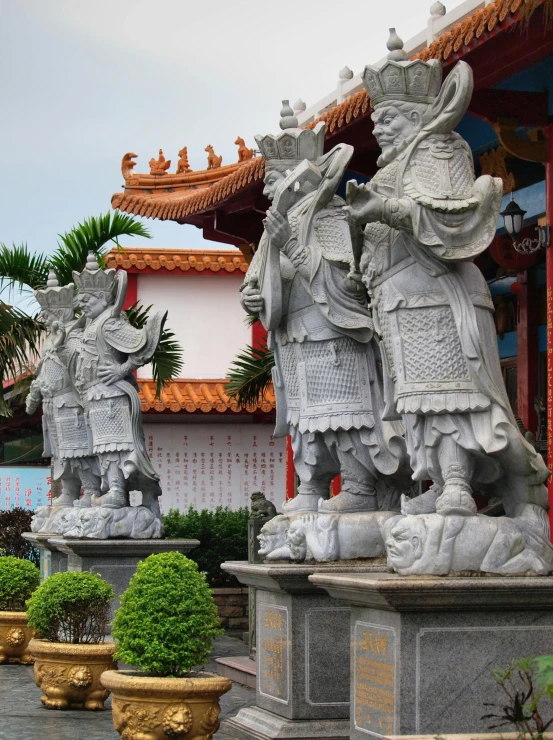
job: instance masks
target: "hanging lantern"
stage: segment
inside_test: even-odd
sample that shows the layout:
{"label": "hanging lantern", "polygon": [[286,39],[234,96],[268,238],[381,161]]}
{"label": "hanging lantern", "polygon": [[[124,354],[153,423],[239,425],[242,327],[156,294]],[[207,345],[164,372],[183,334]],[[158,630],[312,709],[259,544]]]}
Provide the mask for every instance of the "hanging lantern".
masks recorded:
{"label": "hanging lantern", "polygon": [[510,237],[515,241],[522,232],[524,225],[524,216],[526,212],[516,203],[511,194],[511,200],[505,209],[500,215],[503,216],[505,228]]}

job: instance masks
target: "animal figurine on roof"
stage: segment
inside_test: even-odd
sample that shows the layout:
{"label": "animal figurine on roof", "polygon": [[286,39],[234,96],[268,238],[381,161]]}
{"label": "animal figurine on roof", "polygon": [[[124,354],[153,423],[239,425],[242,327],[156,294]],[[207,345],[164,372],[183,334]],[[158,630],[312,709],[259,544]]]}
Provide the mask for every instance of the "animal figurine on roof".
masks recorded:
{"label": "animal figurine on roof", "polygon": [[238,147],[238,162],[246,161],[252,158],[254,153],[252,149],[246,148],[244,139],[238,136],[235,143]]}
{"label": "animal figurine on roof", "polygon": [[212,145],[208,145],[205,149],[206,152],[208,152],[208,165],[207,169],[214,169],[220,167],[222,163],[222,156],[217,156],[214,152]]}
{"label": "animal figurine on roof", "polygon": [[183,147],[179,152],[179,157],[177,169],[177,174],[183,174],[193,171],[189,164],[187,151],[187,147]]}

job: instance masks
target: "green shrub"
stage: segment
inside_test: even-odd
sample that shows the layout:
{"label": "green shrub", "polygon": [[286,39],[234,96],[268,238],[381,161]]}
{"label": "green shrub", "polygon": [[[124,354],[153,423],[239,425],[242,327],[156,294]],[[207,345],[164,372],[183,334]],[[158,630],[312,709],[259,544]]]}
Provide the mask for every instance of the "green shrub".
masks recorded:
{"label": "green shrub", "polygon": [[152,676],[183,676],[194,667],[205,662],[211,650],[211,639],[221,633],[216,606],[204,575],[198,571],[198,565],[180,553],[171,552],[152,555],[138,564],[137,570],[123,595],[112,626],[112,633],[117,646],[116,658],[135,666]]}
{"label": "green shrub", "polygon": [[200,571],[205,573],[209,586],[217,587],[238,585],[237,579],[219,568],[222,562],[234,560],[248,560],[248,520],[251,514],[246,507],[234,511],[227,508],[219,507],[214,511],[204,510],[198,511],[190,507],[186,514],[174,509],[164,516],[165,536],[169,538],[198,539],[201,545],[188,553],[188,557],[197,563]]}
{"label": "green shrub", "polygon": [[114,594],[113,587],[98,575],[86,572],[59,572],[46,579],[27,602],[27,612],[28,622],[41,638],[54,642],[75,643],[100,643],[104,641],[110,614],[110,604]]}
{"label": "green shrub", "polygon": [[12,556],[0,557],[0,611],[25,611],[25,603],[39,585],[40,581],[40,574],[38,569],[32,562]]}
{"label": "green shrub", "polygon": [[8,555],[29,560],[39,566],[40,557],[38,548],[33,546],[21,536],[23,532],[31,532],[31,520],[35,512],[19,508],[16,508],[4,511],[0,511],[0,556],[4,556]]}

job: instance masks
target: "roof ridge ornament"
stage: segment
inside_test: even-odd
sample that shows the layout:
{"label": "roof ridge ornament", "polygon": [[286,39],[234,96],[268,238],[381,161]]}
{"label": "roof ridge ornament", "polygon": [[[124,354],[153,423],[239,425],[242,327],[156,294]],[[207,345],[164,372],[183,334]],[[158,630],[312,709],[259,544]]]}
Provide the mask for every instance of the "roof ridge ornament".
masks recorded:
{"label": "roof ridge ornament", "polygon": [[398,35],[395,28],[389,28],[389,37],[387,43],[387,48],[389,52],[387,56],[388,60],[399,62],[408,60],[408,55],[404,48],[404,42]]}

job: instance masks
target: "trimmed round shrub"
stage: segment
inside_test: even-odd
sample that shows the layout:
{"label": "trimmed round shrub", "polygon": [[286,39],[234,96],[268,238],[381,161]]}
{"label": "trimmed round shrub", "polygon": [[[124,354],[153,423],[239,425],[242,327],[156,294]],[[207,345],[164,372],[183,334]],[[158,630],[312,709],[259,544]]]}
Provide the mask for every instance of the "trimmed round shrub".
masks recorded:
{"label": "trimmed round shrub", "polygon": [[210,654],[212,638],[223,633],[219,626],[217,609],[204,574],[199,572],[197,564],[178,552],[151,555],[139,564],[137,570],[123,595],[112,626],[112,634],[117,646],[115,658],[135,666],[151,676],[175,677],[183,676],[194,667],[204,663]]}
{"label": "trimmed round shrub", "polygon": [[34,628],[38,636],[49,641],[78,644],[103,642],[109,622],[111,601],[115,595],[112,586],[98,575],[84,571],[85,572],[62,572],[52,575],[43,582],[27,602],[27,616],[29,625]]}
{"label": "trimmed round shrub", "polygon": [[0,560],[0,611],[25,611],[25,603],[40,584],[40,574],[38,569],[32,562],[12,556],[2,556]]}

